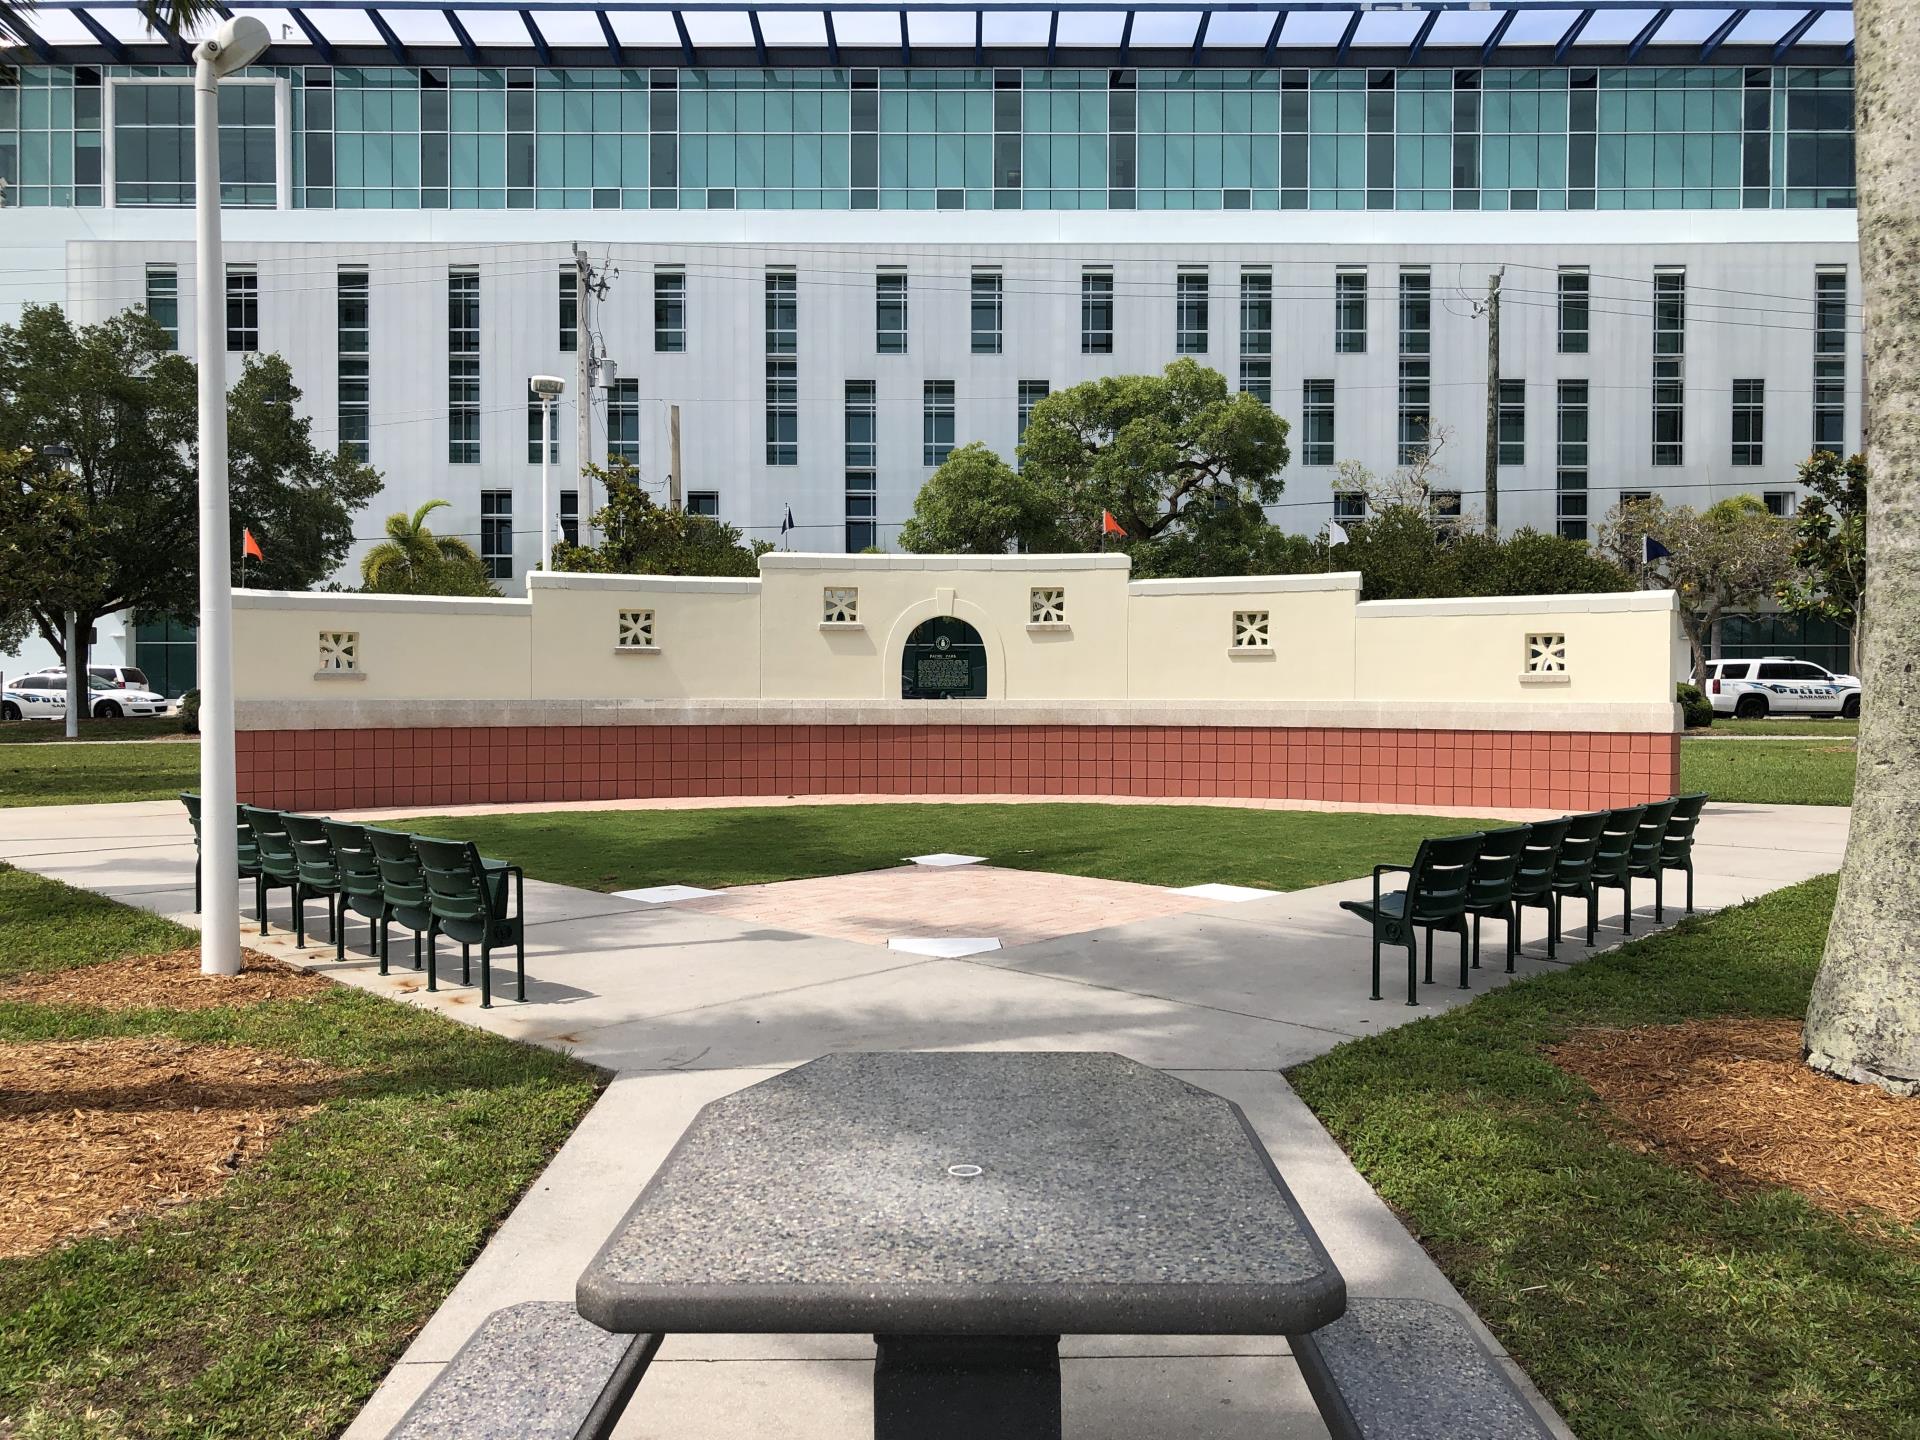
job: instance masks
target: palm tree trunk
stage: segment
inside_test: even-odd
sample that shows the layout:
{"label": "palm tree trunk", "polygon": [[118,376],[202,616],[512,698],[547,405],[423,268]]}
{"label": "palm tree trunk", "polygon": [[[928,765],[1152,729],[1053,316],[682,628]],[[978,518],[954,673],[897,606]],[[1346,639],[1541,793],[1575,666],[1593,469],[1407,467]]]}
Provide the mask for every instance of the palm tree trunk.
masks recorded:
{"label": "palm tree trunk", "polygon": [[1825,954],[1810,1000],[1804,1035],[1807,1063],[1816,1069],[1906,1095],[1920,1093],[1920,837],[1920,612],[1920,306],[1920,127],[1920,7],[1911,0],[1855,0],[1859,225],[1870,402],[1866,451],[1871,482],[1867,496],[1866,543],[1872,614],[1860,647],[1864,705],[1850,835]]}

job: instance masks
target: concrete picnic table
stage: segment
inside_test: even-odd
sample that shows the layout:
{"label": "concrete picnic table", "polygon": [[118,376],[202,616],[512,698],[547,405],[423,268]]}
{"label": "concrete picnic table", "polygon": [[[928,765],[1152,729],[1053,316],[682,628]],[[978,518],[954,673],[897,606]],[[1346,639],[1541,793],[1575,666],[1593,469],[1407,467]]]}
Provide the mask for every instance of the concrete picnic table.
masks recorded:
{"label": "concrete picnic table", "polygon": [[874,1388],[876,1440],[943,1440],[991,1435],[1009,1440],[1057,1440],[1061,1432],[1058,1342],[1062,1334],[1298,1335],[1320,1329],[1346,1310],[1345,1284],[1244,1115],[1229,1101],[1114,1053],[905,1052],[828,1055],[705,1106],[577,1284],[578,1313],[615,1333],[873,1333],[878,1349]]}

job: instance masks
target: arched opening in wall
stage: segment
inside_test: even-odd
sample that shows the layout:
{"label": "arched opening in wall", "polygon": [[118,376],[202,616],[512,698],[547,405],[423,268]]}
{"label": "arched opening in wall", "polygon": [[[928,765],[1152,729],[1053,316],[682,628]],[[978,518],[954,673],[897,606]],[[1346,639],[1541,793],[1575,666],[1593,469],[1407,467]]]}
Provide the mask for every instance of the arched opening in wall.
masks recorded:
{"label": "arched opening in wall", "polygon": [[986,698],[988,691],[986,650],[978,631],[968,622],[947,615],[926,620],[911,631],[903,649],[901,691],[902,699],[943,699]]}

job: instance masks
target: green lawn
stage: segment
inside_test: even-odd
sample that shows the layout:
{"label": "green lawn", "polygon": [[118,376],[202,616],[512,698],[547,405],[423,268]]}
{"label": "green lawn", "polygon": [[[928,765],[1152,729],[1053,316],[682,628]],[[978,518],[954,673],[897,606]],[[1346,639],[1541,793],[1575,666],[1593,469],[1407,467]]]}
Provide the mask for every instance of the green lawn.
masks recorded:
{"label": "green lawn", "polygon": [[1688,733],[1712,736],[1815,736],[1829,738],[1854,738],[1858,731],[1858,720],[1839,718],[1773,718],[1754,720],[1738,720],[1718,715],[1711,726],[1702,731]]}
{"label": "green lawn", "polygon": [[1716,1016],[1801,1017],[1826,934],[1835,885],[1827,876],[1560,972],[1494,992],[1459,1010],[1343,1046],[1291,1073],[1291,1082],[1583,1440],[1909,1440],[1920,1435],[1920,1229],[1837,1220],[1784,1189],[1725,1195],[1694,1174],[1608,1139],[1588,1089],[1538,1053],[1576,1026],[1634,1026]]}
{"label": "green lawn", "polygon": [[[77,740],[82,742],[123,741],[175,738],[183,736],[181,718],[176,715],[127,717],[115,720],[86,718],[79,722]],[[60,742],[67,740],[64,722],[23,721],[15,723],[0,722],[0,745]]]}
{"label": "green lawn", "polygon": [[1683,739],[1681,746],[1681,788],[1686,791],[1707,791],[1715,801],[1823,805],[1851,805],[1856,754],[1852,739],[1837,737],[1828,741],[1769,740],[1749,743]]}
{"label": "green lawn", "polygon": [[1046,803],[1006,805],[905,803],[644,811],[604,811],[432,817],[394,823],[404,829],[475,840],[487,854],[511,858],[535,878],[604,891],[672,883],[725,887],[897,866],[907,856],[945,851],[984,856],[995,865],[1164,885],[1218,882],[1291,890],[1366,874],[1375,862],[1409,860],[1420,839],[1470,829],[1480,822],[1460,818],[1256,810],[1212,807]]}
{"label": "green lawn", "polygon": [[[158,1034],[218,1044],[243,1043],[353,1071],[340,1096],[284,1131],[259,1163],[240,1172],[217,1197],[177,1207],[117,1238],[91,1238],[39,1257],[0,1261],[0,1433],[44,1440],[336,1436],[476,1255],[486,1238],[591,1104],[598,1078],[575,1063],[342,987],[312,999],[274,1001],[239,1010],[111,1012],[0,1003],[0,1042]],[[139,911],[0,865],[0,976],[172,949],[191,940],[190,932]]]}
{"label": "green lawn", "polygon": [[22,744],[0,745],[0,807],[148,800],[174,797],[183,788],[197,788],[200,748],[197,743],[128,742],[75,745]]}

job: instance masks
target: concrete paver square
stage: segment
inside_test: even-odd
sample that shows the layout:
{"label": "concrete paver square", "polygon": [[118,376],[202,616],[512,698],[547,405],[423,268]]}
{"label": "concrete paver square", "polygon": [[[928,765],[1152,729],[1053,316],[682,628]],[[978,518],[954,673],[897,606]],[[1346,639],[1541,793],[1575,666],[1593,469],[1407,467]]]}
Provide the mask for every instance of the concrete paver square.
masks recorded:
{"label": "concrete paver square", "polygon": [[1262,888],[1219,883],[1206,883],[1197,885],[1175,888],[1174,893],[1210,900],[1240,903],[1268,898],[1279,892]]}
{"label": "concrete paver square", "polygon": [[663,904],[695,899],[709,898],[724,892],[689,885],[671,884],[611,892],[618,897],[650,904]]}
{"label": "concrete paver square", "polygon": [[959,854],[950,852],[939,852],[932,854],[907,857],[913,864],[928,867],[943,868],[983,863],[985,857]]}
{"label": "concrete paver square", "polygon": [[941,958],[959,958],[998,950],[1002,948],[999,940],[994,937],[937,936],[933,937],[891,937],[887,947],[894,952]]}

